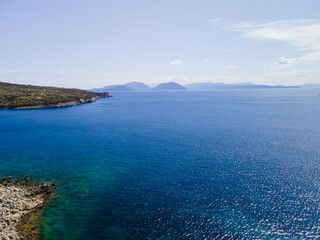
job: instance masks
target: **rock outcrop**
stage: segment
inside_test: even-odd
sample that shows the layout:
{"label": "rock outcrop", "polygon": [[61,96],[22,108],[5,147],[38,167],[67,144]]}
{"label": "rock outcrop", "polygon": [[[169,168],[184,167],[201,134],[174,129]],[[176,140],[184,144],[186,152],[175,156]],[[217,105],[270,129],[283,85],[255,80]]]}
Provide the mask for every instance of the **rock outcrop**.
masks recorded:
{"label": "rock outcrop", "polygon": [[98,97],[103,98],[114,97],[108,92],[95,92],[95,93]]}
{"label": "rock outcrop", "polygon": [[34,225],[35,217],[39,211],[52,197],[52,192],[55,188],[54,183],[35,183],[30,181],[27,177],[19,179],[11,180],[11,177],[5,177],[0,180],[0,239],[3,240],[12,239],[16,240],[27,239],[37,239],[39,234],[38,230]]}

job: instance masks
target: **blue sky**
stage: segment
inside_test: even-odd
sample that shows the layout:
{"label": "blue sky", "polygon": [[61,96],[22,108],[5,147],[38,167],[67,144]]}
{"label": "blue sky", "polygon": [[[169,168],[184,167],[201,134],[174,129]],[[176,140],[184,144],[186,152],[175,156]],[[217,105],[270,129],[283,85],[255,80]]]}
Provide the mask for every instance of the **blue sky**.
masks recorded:
{"label": "blue sky", "polygon": [[100,87],[111,84],[119,84],[131,81],[140,81],[150,84],[162,82],[175,81],[182,84],[196,82],[222,82],[226,83],[247,82],[266,84],[281,84],[290,85],[308,83],[320,83],[320,1],[312,0],[299,1],[289,0],[274,1],[236,0],[165,0],[159,1],[143,0],[108,0],[104,1],[90,0],[57,0],[53,1],[45,0],[12,1],[0,0],[0,81],[29,84],[84,88]]}

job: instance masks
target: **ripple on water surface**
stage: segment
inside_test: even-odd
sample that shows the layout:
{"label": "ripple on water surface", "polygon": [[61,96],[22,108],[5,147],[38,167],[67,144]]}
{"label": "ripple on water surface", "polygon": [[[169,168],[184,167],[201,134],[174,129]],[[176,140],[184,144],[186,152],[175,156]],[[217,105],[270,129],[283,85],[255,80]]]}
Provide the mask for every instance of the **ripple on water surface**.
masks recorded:
{"label": "ripple on water surface", "polygon": [[272,89],[266,90],[236,90],[192,92],[117,93],[113,99],[102,99],[94,103],[69,108],[0,112],[0,174],[13,176],[30,175],[37,179],[49,180],[53,179],[59,184],[58,197],[52,200],[44,212],[42,239],[315,239],[320,237],[319,209],[320,143],[320,100],[315,91],[300,89]]}

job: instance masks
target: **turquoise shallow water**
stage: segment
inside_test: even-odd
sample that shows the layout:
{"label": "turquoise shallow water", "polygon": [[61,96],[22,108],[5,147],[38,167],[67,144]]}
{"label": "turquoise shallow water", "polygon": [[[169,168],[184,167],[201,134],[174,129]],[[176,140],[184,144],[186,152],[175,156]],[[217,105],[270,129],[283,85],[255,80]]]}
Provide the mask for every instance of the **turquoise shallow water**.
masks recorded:
{"label": "turquoise shallow water", "polygon": [[54,180],[58,185],[58,197],[51,201],[44,212],[43,239],[222,239],[307,239],[314,239],[320,236],[319,208],[320,198],[320,105],[319,90],[307,89],[270,89],[266,90],[239,90],[114,93],[114,98],[100,100],[94,103],[69,108],[15,111],[0,110],[0,174],[16,176],[30,175],[37,180]]}

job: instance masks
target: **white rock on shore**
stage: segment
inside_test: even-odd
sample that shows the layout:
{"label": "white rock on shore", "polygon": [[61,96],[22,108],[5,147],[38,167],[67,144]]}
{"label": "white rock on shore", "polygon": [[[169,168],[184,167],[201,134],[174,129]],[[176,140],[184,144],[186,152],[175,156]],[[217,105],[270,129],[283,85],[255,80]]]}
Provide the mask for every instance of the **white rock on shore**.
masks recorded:
{"label": "white rock on shore", "polygon": [[47,202],[51,195],[51,190],[46,186],[42,184],[38,184],[30,183],[29,179],[26,178],[22,180],[14,182],[9,181],[10,178],[2,179],[0,183],[0,240],[14,239],[15,240],[25,239],[19,231],[18,228],[19,224],[24,217],[33,212],[41,208]]}

